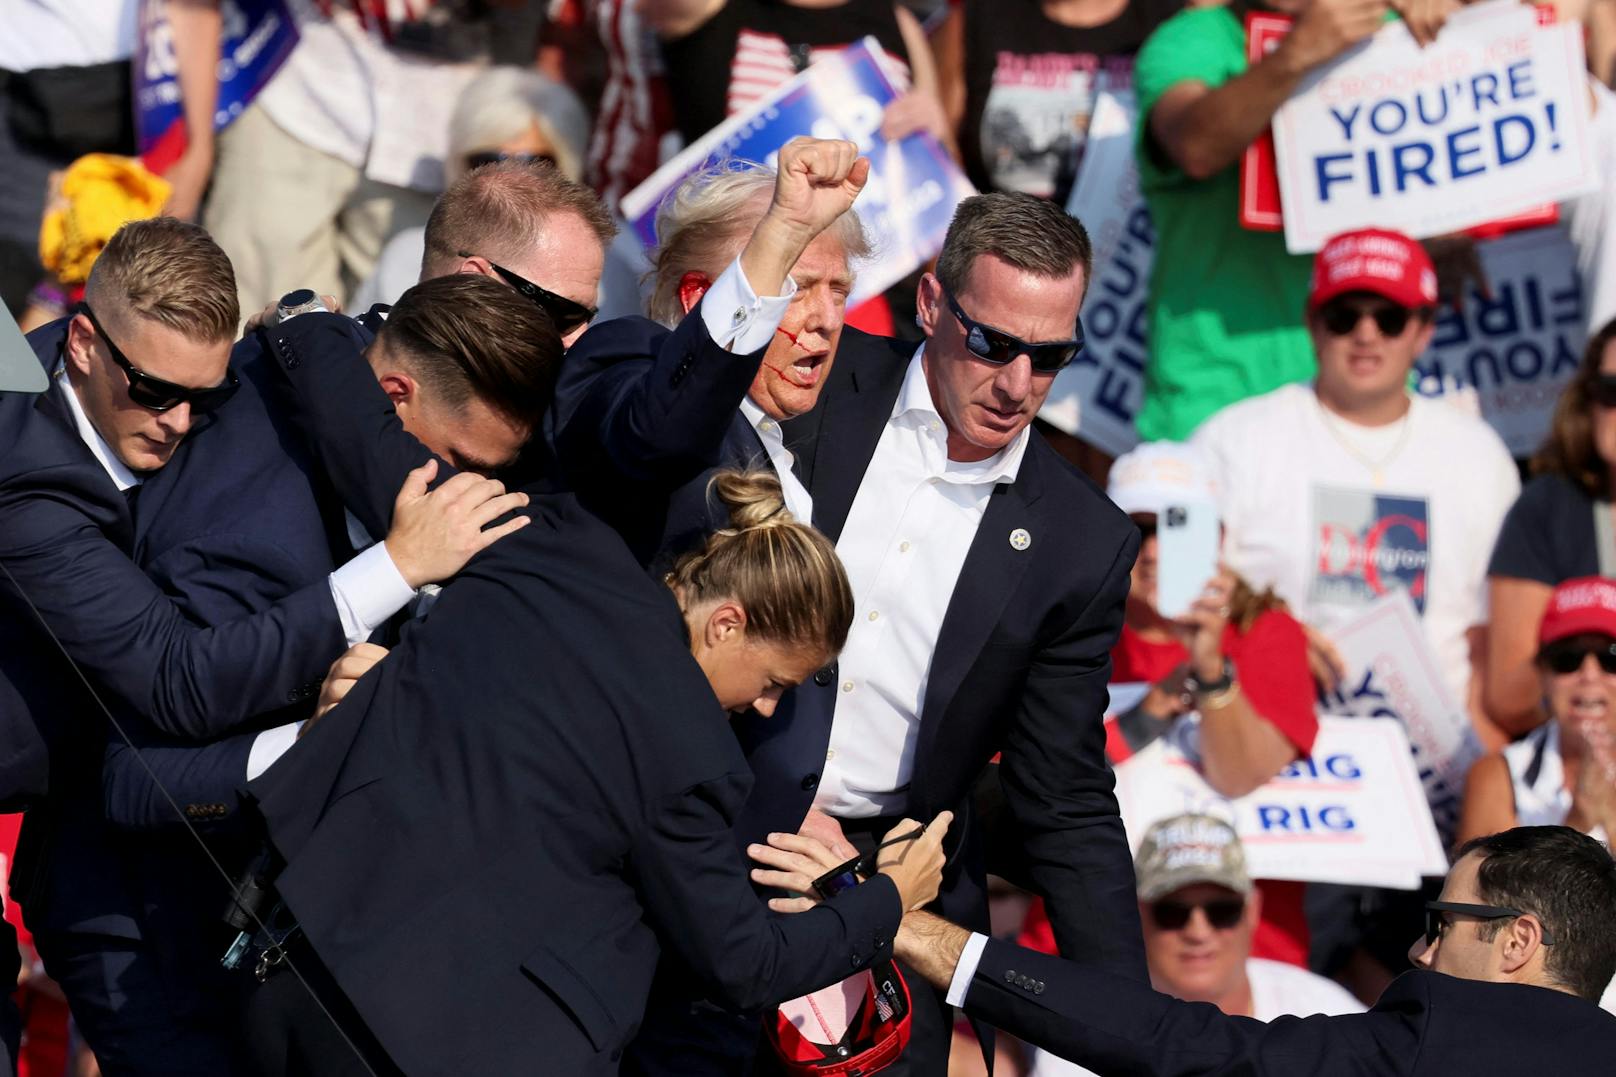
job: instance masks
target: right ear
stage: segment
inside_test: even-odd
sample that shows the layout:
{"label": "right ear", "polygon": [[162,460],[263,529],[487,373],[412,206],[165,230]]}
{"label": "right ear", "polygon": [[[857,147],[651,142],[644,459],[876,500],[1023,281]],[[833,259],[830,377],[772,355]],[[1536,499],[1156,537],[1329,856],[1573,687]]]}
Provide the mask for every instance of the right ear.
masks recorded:
{"label": "right ear", "polygon": [[678,295],[682,309],[687,314],[697,305],[704,294],[711,286],[712,280],[707,274],[691,270],[682,276],[679,284]]}
{"label": "right ear", "polygon": [[408,405],[416,396],[418,388],[417,384],[411,376],[401,371],[394,370],[377,374],[378,382],[394,405],[395,409],[403,405]]}

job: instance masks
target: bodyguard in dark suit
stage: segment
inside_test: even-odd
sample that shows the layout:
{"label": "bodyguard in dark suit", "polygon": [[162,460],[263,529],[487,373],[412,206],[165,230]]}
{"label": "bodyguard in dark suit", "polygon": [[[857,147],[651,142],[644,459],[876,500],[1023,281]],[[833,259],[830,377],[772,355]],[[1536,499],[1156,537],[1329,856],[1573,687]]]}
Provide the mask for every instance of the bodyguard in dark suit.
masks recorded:
{"label": "bodyguard in dark suit", "polygon": [[[1097,487],[1059,457],[1030,426],[1058,370],[1081,350],[1078,313],[1089,275],[1089,244],[1080,224],[1046,201],[990,194],[961,203],[934,274],[923,277],[918,296],[925,346],[844,347],[815,410],[788,424],[786,442],[813,497],[815,525],[832,537],[853,581],[859,609],[841,659],[788,696],[774,720],[740,719],[735,727],[759,780],[737,828],[747,835],[825,828],[828,815],[857,842],[895,813],[923,813],[947,806],[963,813],[974,784],[995,752],[1012,833],[1024,883],[1047,898],[1061,951],[1087,954],[1108,971],[1143,982],[1145,977],[1131,862],[1104,757],[1101,717],[1138,532]],[[986,927],[985,856],[974,818],[950,837],[962,845],[937,905],[946,915]],[[911,1073],[942,1073],[951,1025],[938,999],[917,991],[915,1034],[905,1059]]]}
{"label": "bodyguard in dark suit", "polygon": [[1163,1077],[1221,1074],[1425,1075],[1606,1074],[1616,1053],[1616,1020],[1597,1003],[1616,966],[1616,865],[1601,843],[1566,827],[1526,827],[1474,840],[1462,848],[1439,899],[1428,906],[1426,934],[1410,951],[1418,969],[1395,980],[1367,1014],[1279,1019],[1269,1023],[1225,1015],[1212,1005],[1179,1001],[1106,973],[1077,955],[1066,961],[991,940],[919,912],[906,919],[898,944],[900,954],[973,1015],[1098,1073]]}

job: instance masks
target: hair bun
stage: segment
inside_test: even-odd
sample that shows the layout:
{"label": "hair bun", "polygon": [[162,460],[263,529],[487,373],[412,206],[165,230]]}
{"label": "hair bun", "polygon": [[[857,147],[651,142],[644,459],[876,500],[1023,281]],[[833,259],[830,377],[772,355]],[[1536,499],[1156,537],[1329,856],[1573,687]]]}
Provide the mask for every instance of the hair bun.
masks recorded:
{"label": "hair bun", "polygon": [[758,470],[722,470],[715,473],[709,484],[709,490],[728,510],[731,528],[738,532],[762,527],[783,525],[796,522],[786,506],[781,482],[772,471]]}

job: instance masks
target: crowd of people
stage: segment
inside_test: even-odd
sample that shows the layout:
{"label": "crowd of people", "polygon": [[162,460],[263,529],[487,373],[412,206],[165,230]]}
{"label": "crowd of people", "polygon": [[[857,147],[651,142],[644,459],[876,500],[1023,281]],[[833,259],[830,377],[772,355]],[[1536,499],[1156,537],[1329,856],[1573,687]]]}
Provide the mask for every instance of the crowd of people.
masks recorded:
{"label": "crowd of people", "polygon": [[[1398,15],[1423,45],[1457,6],[1442,0],[1012,0],[554,0],[546,5],[490,0],[0,0],[0,293],[27,337],[0,330],[0,795],[16,993],[0,1011],[0,1041],[24,1077],[426,1074],[1080,1074],[1605,1072],[1616,1015],[1616,515],[1616,273],[1603,274],[1605,195],[1560,206],[1594,325],[1530,459],[1517,459],[1475,409],[1412,389],[1443,312],[1484,293],[1474,234],[1419,240],[1366,219],[1305,257],[1238,219],[1239,160],[1297,88]],[[1440,712],[1406,724],[1413,765],[1451,867],[1413,891],[1262,875],[1237,805],[1310,759],[1337,704],[1366,682],[1340,640],[1385,602],[1407,611]],[[884,295],[850,305],[860,268],[887,255],[855,207],[872,171],[858,144],[801,133],[771,162],[699,168],[659,206],[652,250],[624,222],[622,199],[675,153],[825,57],[870,37],[899,88],[878,137],[932,139],[983,192],[960,201],[939,252]],[[1138,446],[1114,459],[1038,418],[1058,378],[1082,358],[1096,246],[1068,206],[1101,94],[1133,103],[1139,185],[1155,231]],[[1144,757],[1183,762],[1207,791],[1179,814],[1123,820],[1113,772]],[[1616,162],[1616,4],[1559,5],[1585,26],[1595,136]],[[1183,595],[1185,507],[1209,510],[1216,557]],[[1243,20],[1257,10],[1294,19],[1279,46],[1253,60]],[[177,125],[148,146],[152,73],[166,74]],[[285,53],[236,99],[241,40]]]}

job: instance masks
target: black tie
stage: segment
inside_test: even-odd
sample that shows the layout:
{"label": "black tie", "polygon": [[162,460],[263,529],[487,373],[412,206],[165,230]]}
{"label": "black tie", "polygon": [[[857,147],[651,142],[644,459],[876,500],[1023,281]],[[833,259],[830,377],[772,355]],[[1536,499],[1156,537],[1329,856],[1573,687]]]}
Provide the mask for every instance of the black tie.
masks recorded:
{"label": "black tie", "polygon": [[129,512],[132,518],[135,512],[139,495],[142,485],[138,483],[127,488],[122,491]]}

